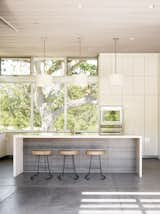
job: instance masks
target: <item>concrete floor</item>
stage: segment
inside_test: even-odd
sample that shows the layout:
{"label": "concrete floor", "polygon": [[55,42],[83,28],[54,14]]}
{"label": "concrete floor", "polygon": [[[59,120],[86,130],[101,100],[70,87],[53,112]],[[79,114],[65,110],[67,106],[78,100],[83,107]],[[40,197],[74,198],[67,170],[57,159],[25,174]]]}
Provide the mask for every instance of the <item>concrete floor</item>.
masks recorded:
{"label": "concrete floor", "polygon": [[25,173],[19,176],[15,180],[12,176],[12,160],[4,159],[0,161],[0,214],[32,214],[36,213],[41,214],[116,214],[160,214],[160,161],[153,159],[143,160],[143,178],[139,179],[135,174],[106,174],[106,181],[99,180],[99,176],[95,174],[90,181],[86,181],[83,174],[80,175],[80,179],[78,181],[74,181],[68,174],[63,181],[58,181],[56,174],[52,180],[46,181],[44,178],[45,174],[41,174],[40,177],[33,181],[30,180],[30,173]]}

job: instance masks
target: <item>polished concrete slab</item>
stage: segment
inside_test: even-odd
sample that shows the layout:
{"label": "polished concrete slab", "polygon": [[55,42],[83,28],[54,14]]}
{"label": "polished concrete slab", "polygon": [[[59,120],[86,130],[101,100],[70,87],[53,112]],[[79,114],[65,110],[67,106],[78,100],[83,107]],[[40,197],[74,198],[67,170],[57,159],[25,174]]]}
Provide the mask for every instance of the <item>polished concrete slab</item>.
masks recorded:
{"label": "polished concrete slab", "polygon": [[57,178],[57,174],[53,176],[53,179],[49,180],[45,180],[45,174],[43,173],[33,181],[30,180],[30,173],[24,173],[16,178],[16,179],[12,177],[12,160],[4,159],[0,161],[0,214],[26,214],[31,213],[47,214],[51,213],[56,214],[160,214],[160,161],[153,159],[147,159],[143,161],[143,178],[139,179],[135,174],[106,174],[106,180],[100,180],[98,174],[94,174],[89,181],[84,180],[84,174],[80,174],[80,179],[76,181],[72,179],[72,174],[67,174],[61,182]]}

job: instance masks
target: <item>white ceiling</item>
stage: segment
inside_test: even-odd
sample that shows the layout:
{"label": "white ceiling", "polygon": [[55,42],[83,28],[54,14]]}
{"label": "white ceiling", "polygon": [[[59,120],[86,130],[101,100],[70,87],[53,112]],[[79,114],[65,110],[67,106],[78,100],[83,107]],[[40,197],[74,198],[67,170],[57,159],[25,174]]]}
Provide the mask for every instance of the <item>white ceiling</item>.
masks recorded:
{"label": "white ceiling", "polygon": [[[0,22],[0,55],[7,56],[43,56],[42,41],[41,37],[46,36],[46,51],[48,56],[79,56],[79,50],[77,37],[81,37],[82,41],[82,56],[93,56],[103,52],[113,52],[113,43],[112,38],[116,36],[120,37],[118,48],[118,52],[160,52],[160,9],[150,9],[149,5],[153,3],[160,3],[160,1],[142,0],[0,0],[0,14],[18,28],[18,32],[15,32]],[[81,9],[77,8],[79,3],[81,3],[82,7]],[[135,37],[134,41],[129,40],[130,37]]]}

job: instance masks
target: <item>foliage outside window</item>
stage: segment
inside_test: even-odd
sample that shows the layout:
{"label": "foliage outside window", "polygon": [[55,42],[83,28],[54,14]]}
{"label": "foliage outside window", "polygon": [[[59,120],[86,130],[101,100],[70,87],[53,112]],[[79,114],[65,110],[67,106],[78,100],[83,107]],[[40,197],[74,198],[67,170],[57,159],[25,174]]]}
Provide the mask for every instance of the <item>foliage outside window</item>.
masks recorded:
{"label": "foliage outside window", "polygon": [[77,74],[77,75],[83,73],[87,75],[88,76],[97,76],[97,60],[95,59],[88,59],[84,58],[80,59],[75,59],[69,58],[67,62],[68,68],[68,75],[72,75]]}
{"label": "foliage outside window", "polygon": [[45,72],[47,74],[54,76],[61,76],[65,75],[65,63],[64,59],[58,59],[48,58],[44,60],[44,59],[35,58],[34,61],[34,73],[35,75],[40,73]]}
{"label": "foliage outside window", "polygon": [[67,121],[67,129],[73,133],[79,131],[93,132],[97,131],[97,84],[93,84],[86,87],[72,86],[68,87],[68,102]]}
{"label": "foliage outside window", "polygon": [[34,128],[35,130],[52,131],[63,131],[64,123],[64,89],[63,85],[59,84],[54,84],[51,86],[49,86],[45,88],[41,88],[41,87],[35,89],[34,104],[35,104],[34,111]]}
{"label": "foliage outside window", "polygon": [[[31,88],[30,79],[25,81],[29,83],[0,83],[0,130],[31,130],[31,126],[36,131],[55,131],[59,132],[68,131],[72,133],[82,131],[89,132],[93,132],[97,131],[98,120],[97,119],[97,81],[89,82],[87,86],[75,85],[71,82],[66,84],[63,80],[64,76],[78,75],[82,73],[91,79],[97,77],[97,59],[68,59],[67,64],[67,74],[65,74],[65,59],[46,59],[45,64],[45,73],[55,76],[61,79],[61,83],[57,82],[47,86],[44,88],[38,87],[32,82],[32,91]],[[33,58],[33,76],[44,71],[44,63],[43,59]],[[16,62],[12,61],[13,66],[9,60],[6,66],[6,70],[11,67],[15,69],[15,70],[9,74],[19,74],[22,69],[20,65],[14,66]],[[20,64],[18,60],[16,64]],[[14,71],[19,68],[21,70]],[[7,72],[5,75],[9,75]]]}
{"label": "foliage outside window", "polygon": [[[50,86],[47,86],[44,88],[39,87],[34,89],[34,129],[36,130],[51,131],[63,131],[64,127],[64,84],[54,83]],[[65,63],[64,59],[58,59],[48,58],[44,60],[44,59],[35,58],[34,61],[34,75],[39,74],[44,72],[52,76],[58,76],[56,77],[64,76],[65,72]]]}
{"label": "foliage outside window", "polygon": [[30,58],[1,58],[1,75],[30,75]]}
{"label": "foliage outside window", "polygon": [[30,129],[30,117],[31,113],[30,104],[30,98],[31,88],[29,84],[25,84],[21,83],[20,84],[14,83],[1,83],[0,86],[0,130],[14,130],[12,129],[19,130],[26,130]]}
{"label": "foliage outside window", "polygon": [[[69,86],[68,88],[67,111],[67,129],[72,133],[81,131],[92,132],[96,132],[97,130],[98,117],[97,106],[97,82],[93,82],[95,83],[88,83],[88,85],[89,86],[83,87],[79,85],[74,86]],[[90,76],[97,76],[97,60],[93,59],[69,59],[68,62],[68,74],[71,75],[79,75],[83,73],[84,74],[89,77]]]}

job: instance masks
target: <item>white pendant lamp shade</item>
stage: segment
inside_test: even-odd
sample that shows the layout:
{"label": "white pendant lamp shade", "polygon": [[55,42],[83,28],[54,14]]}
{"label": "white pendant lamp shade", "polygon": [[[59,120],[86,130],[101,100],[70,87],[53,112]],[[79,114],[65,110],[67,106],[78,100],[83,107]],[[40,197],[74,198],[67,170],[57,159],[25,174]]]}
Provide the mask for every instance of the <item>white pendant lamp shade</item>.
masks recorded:
{"label": "white pendant lamp shade", "polygon": [[122,86],[123,82],[123,78],[122,74],[118,73],[117,68],[117,40],[118,42],[119,38],[113,38],[114,42],[114,61],[115,59],[114,64],[114,72],[110,75],[109,80],[110,78],[110,84],[113,86]]}
{"label": "white pendant lamp shade", "polygon": [[43,71],[40,72],[42,73],[37,74],[36,77],[36,86],[39,87],[48,87],[52,85],[52,76],[44,72],[47,72],[45,71],[46,65],[46,48],[45,41],[45,37],[41,39],[43,39],[43,46],[44,56],[44,60]]}
{"label": "white pendant lamp shade", "polygon": [[36,83],[37,87],[45,87],[53,85],[52,84],[52,76],[47,74],[45,74],[41,73],[43,74],[38,74],[36,77]]}
{"label": "white pendant lamp shade", "polygon": [[[73,78],[73,82],[71,84],[76,86],[85,87],[88,85],[88,78],[86,74],[82,72],[80,68],[80,73],[78,74],[76,74],[72,76]],[[78,37],[79,52],[79,57],[81,60],[82,56],[82,42],[80,37]]]}

